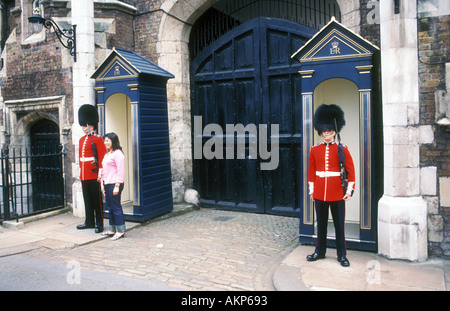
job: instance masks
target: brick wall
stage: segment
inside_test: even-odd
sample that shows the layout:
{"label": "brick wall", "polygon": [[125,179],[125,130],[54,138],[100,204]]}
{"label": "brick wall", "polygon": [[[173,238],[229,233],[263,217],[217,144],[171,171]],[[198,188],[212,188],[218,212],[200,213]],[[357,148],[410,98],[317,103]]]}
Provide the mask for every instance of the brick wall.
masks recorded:
{"label": "brick wall", "polygon": [[111,49],[114,47],[121,48],[129,50],[134,50],[135,46],[134,38],[133,33],[133,16],[128,12],[117,10],[105,4],[99,3],[95,5],[94,15],[96,19],[103,18],[110,19],[114,19],[115,27],[115,33],[111,34],[107,34],[107,48]]}
{"label": "brick wall", "polygon": [[446,90],[445,79],[445,63],[450,61],[450,16],[445,16],[441,17],[435,17],[423,18],[419,20],[419,68],[420,90],[420,125],[434,125],[435,135],[435,143],[421,146],[421,162],[423,166],[433,165],[437,165],[440,178],[446,176],[450,176],[450,169],[448,161],[448,157],[450,149],[450,134],[449,132],[435,124],[435,92],[441,90]]}
{"label": "brick wall", "polygon": [[378,6],[373,6],[372,1],[368,0],[360,0],[360,35],[373,44],[379,47],[380,45],[380,32],[379,15],[379,11]]}
{"label": "brick wall", "polygon": [[[10,40],[5,46],[7,55],[6,62],[7,77],[2,94],[5,100],[30,98],[59,95],[67,95],[71,96],[72,90],[72,74],[70,68],[63,68],[61,61],[62,46],[54,32],[46,30],[46,39],[38,42],[27,44],[22,44],[22,38],[20,17],[16,17],[15,20],[16,41]],[[51,9],[52,14],[67,14],[67,12],[56,12],[56,9]]]}
{"label": "brick wall", "polygon": [[[439,16],[435,17],[420,18],[418,22],[419,49],[420,117],[420,125],[429,125],[433,127],[434,135],[434,142],[430,144],[423,144],[420,148],[420,162],[422,167],[431,166],[437,167],[437,179],[444,177],[450,177],[450,165],[449,161],[450,151],[450,132],[445,128],[440,127],[436,122],[435,115],[436,108],[435,103],[435,95],[437,91],[446,91],[445,78],[445,63],[450,61],[450,16]],[[450,256],[450,207],[446,207],[440,204],[438,211],[443,220],[443,242],[430,242],[429,251],[431,256]]]}
{"label": "brick wall", "polygon": [[144,4],[138,2],[135,5],[138,10],[138,14],[135,18],[135,25],[134,23],[135,30],[136,52],[151,61],[157,64],[158,58],[156,46],[158,37],[159,27],[164,12],[160,11],[161,1],[159,0],[151,0],[153,1],[148,1]]}
{"label": "brick wall", "polygon": [[22,45],[18,42],[6,45],[7,61],[7,78],[3,93],[4,100],[32,98],[59,95],[66,95],[71,97],[72,89],[71,91],[72,74],[70,68],[62,68],[61,63],[61,46],[54,34],[50,34],[44,42]]}
{"label": "brick wall", "polygon": [[[9,14],[8,21],[11,31],[16,32],[10,34],[10,38],[4,47],[6,55],[4,59],[5,63],[6,77],[2,83],[2,95],[4,101],[55,96],[65,96],[65,101],[66,107],[69,111],[68,115],[73,116],[72,105],[73,98],[72,85],[72,68],[62,64],[62,57],[61,53],[69,53],[61,44],[54,33],[45,29],[46,35],[45,39],[41,41],[28,44],[22,44],[22,30],[20,14]],[[65,158],[66,194],[66,199],[70,201],[71,195],[71,164],[73,161],[73,153],[71,139],[69,134],[65,143],[67,154]],[[51,7],[46,10],[46,17],[51,16],[67,16],[67,9]],[[66,59],[71,59],[70,55]],[[72,116],[70,121],[73,122]]]}

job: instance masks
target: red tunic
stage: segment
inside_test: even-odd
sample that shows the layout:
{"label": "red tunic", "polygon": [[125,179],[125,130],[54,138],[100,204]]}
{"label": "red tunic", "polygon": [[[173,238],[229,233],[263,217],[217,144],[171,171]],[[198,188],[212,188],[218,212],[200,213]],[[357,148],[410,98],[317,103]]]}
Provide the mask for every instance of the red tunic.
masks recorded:
{"label": "red tunic", "polygon": [[80,180],[88,180],[97,179],[98,175],[98,172],[92,172],[92,168],[93,169],[97,168],[97,165],[91,163],[94,161],[94,157],[91,145],[91,136],[93,141],[97,148],[98,159],[97,160],[98,168],[102,168],[102,164],[103,158],[106,153],[106,148],[104,144],[103,139],[97,135],[87,135],[80,138],[79,143],[79,154],[80,176]]}
{"label": "red tunic", "polygon": [[[343,189],[341,185],[339,160],[338,155],[338,145],[333,142],[329,144],[323,143],[311,147],[308,174],[308,181],[310,194],[313,194],[313,198],[322,201],[339,201],[343,199]],[[355,170],[352,158],[347,146],[344,145],[345,164],[348,174],[348,188],[347,193],[350,194],[355,185]]]}

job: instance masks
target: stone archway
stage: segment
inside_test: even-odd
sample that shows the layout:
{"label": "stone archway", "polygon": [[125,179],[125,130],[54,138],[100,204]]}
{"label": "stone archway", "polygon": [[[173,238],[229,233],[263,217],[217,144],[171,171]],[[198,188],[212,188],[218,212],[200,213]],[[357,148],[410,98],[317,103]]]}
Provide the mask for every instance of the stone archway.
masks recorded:
{"label": "stone archway", "polygon": [[[192,150],[191,131],[185,129],[191,129],[190,71],[189,36],[193,23],[210,7],[218,0],[198,0],[194,1],[186,0],[165,0],[160,9],[164,12],[159,27],[157,43],[158,65],[175,75],[174,79],[169,80],[167,85],[169,118],[169,127],[171,143],[171,160],[174,201],[182,201],[185,190],[192,186],[193,175],[192,168]],[[360,16],[360,2],[356,0],[337,0],[341,11],[341,22],[357,33],[359,32]]]}
{"label": "stone archway", "polygon": [[64,146],[70,132],[69,119],[69,112],[66,106],[65,96],[51,96],[53,97],[48,97],[28,99],[5,101],[5,116],[7,116],[5,127],[6,132],[9,137],[10,146],[17,147],[21,147],[28,146],[30,142],[29,137],[30,128],[33,123],[40,119],[48,119],[56,123],[59,127],[60,141]]}

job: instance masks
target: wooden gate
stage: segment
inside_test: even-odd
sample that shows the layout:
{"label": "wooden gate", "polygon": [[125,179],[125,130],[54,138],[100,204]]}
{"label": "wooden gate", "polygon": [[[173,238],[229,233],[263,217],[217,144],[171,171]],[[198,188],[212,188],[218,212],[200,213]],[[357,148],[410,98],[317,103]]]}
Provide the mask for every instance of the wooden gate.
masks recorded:
{"label": "wooden gate", "polygon": [[[192,105],[193,123],[200,115],[202,122],[202,129],[210,124],[214,124],[225,130],[227,124],[248,126],[253,124],[259,133],[245,132],[245,159],[229,158],[223,151],[223,157],[194,159],[194,187],[200,192],[202,205],[231,210],[292,216],[298,216],[303,196],[301,146],[302,115],[301,102],[301,77],[298,73],[300,65],[290,57],[296,49],[312,37],[317,30],[288,21],[271,18],[256,18],[232,30],[216,41],[195,58],[192,64]],[[256,157],[250,153],[250,143],[257,139],[259,147],[265,138],[259,125],[266,125],[269,130],[266,142],[273,155],[278,152],[279,161],[275,169],[261,171],[261,163],[267,162],[258,150]],[[278,150],[272,150],[270,133],[271,125],[278,125],[279,133]],[[212,137],[201,131],[202,146]],[[224,134],[222,146],[226,146],[227,138]],[[234,134],[233,138],[236,146],[238,137]]]}

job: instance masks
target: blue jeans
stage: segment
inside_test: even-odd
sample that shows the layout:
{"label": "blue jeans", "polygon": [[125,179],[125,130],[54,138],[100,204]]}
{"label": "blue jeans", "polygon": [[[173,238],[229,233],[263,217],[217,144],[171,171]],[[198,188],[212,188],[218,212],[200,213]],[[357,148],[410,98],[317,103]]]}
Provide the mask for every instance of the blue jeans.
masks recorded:
{"label": "blue jeans", "polygon": [[121,204],[121,194],[125,184],[121,183],[119,189],[119,193],[114,196],[113,191],[115,184],[104,184],[105,194],[105,210],[109,210],[109,231],[114,232],[125,232],[126,230],[124,218],[123,211]]}

